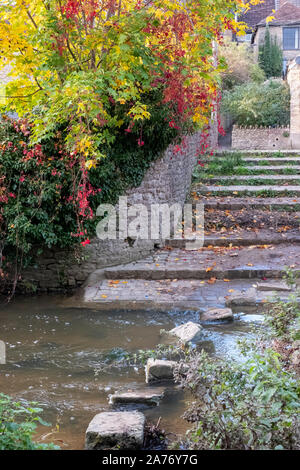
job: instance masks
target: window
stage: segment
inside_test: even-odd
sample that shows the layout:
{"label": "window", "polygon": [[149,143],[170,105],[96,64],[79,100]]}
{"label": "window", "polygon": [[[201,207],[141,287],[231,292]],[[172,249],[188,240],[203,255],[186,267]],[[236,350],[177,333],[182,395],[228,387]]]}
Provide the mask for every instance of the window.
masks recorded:
{"label": "window", "polygon": [[300,36],[300,28],[298,27],[285,27],[287,28],[283,28],[283,49],[286,50],[291,50],[300,49],[300,44],[299,40]]}

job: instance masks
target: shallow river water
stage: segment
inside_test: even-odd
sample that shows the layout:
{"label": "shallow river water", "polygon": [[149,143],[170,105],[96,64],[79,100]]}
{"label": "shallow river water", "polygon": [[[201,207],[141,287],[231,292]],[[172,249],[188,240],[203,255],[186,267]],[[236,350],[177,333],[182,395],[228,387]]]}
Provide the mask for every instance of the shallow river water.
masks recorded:
{"label": "shallow river water", "polygon": [[[64,449],[83,449],[86,426],[94,415],[109,408],[107,396],[117,390],[132,389],[144,386],[144,372],[142,367],[138,368],[133,367],[107,368],[95,376],[95,369],[108,365],[112,357],[118,357],[122,351],[134,352],[140,349],[150,349],[161,343],[160,329],[167,330],[187,321],[199,321],[199,315],[194,312],[175,312],[163,313],[152,311],[104,311],[87,309],[61,308],[62,298],[49,296],[45,297],[15,299],[10,305],[0,308],[0,339],[6,343],[6,365],[0,365],[0,391],[18,399],[33,400],[42,404],[44,408],[43,418],[51,423],[51,427],[39,430],[39,438],[44,438],[45,442],[54,441]],[[233,323],[206,325],[204,330],[203,347],[211,353],[229,360],[239,357],[236,343],[238,339],[251,336],[253,324],[260,325],[262,316],[250,315],[236,315]],[[188,397],[174,389],[159,406],[143,410],[151,422],[155,423],[162,416],[162,426],[166,431],[183,435],[189,426],[181,417],[187,405]],[[55,430],[55,434],[48,434]]]}

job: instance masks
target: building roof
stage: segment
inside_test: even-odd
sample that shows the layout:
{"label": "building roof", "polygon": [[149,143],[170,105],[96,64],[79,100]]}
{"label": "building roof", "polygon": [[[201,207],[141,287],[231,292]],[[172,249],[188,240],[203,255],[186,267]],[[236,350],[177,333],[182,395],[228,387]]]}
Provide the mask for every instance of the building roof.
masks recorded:
{"label": "building roof", "polygon": [[272,11],[276,8],[276,4],[275,0],[265,0],[265,2],[251,7],[251,9],[243,15],[242,14],[239,18],[240,21],[244,21],[249,27],[249,29],[254,29],[255,26],[260,22],[272,14]]}
{"label": "building roof", "polygon": [[[295,24],[300,22],[300,8],[286,1],[272,16],[276,18],[269,23],[270,26],[288,25]],[[266,26],[266,17],[260,21],[256,26]]]}

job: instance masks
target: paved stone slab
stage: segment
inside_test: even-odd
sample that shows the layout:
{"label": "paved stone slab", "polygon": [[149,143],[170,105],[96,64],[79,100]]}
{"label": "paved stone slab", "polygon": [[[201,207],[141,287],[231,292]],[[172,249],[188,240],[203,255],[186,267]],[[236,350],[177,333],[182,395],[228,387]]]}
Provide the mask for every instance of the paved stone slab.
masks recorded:
{"label": "paved stone slab", "polygon": [[193,322],[188,322],[186,323],[178,326],[169,331],[168,334],[171,336],[177,337],[183,344],[186,344],[190,342],[194,343],[202,339],[203,337],[202,328],[200,324],[197,324]]}
{"label": "paved stone slab", "polygon": [[200,317],[202,322],[206,322],[226,320],[233,320],[233,313],[231,309],[229,308],[212,308],[202,313]]}
{"label": "paved stone slab", "polygon": [[165,389],[156,387],[154,388],[141,389],[135,390],[131,390],[123,392],[116,392],[109,396],[109,403],[112,405],[119,405],[140,404],[150,406],[158,406],[160,402],[163,398],[165,394]]}
{"label": "paved stone slab", "polygon": [[90,423],[86,431],[86,441],[85,446],[87,450],[102,450],[115,448],[128,450],[139,449],[143,446],[144,436],[145,417],[142,413],[134,411],[135,412],[104,412],[96,415]]}
{"label": "paved stone slab", "polygon": [[173,371],[177,364],[175,361],[162,360],[148,359],[145,369],[146,379],[146,383],[150,383],[166,381],[173,381]]}
{"label": "paved stone slab", "polygon": [[289,286],[283,281],[266,281],[265,282],[261,282],[257,283],[257,285],[256,289],[259,291],[274,291],[272,292],[281,291],[285,291],[289,292],[292,290],[290,286]]}
{"label": "paved stone slab", "polygon": [[83,298],[76,297],[68,298],[64,301],[64,305],[69,307],[76,308],[87,307],[113,310],[128,309],[135,310],[154,309],[158,311],[186,310],[197,311],[207,310],[208,307],[224,306],[224,296],[228,294],[228,290],[237,290],[246,289],[254,282],[247,280],[231,280],[229,284],[227,281],[220,280],[210,284],[210,281],[169,279],[156,281],[149,281],[138,279],[132,279],[116,284],[111,284],[110,280],[100,281],[90,292],[91,296]]}

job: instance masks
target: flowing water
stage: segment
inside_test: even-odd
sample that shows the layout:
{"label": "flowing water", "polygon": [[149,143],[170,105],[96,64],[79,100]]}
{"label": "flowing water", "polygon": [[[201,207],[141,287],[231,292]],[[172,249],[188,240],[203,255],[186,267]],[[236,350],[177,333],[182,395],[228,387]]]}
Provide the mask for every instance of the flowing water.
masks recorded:
{"label": "flowing water", "polygon": [[[44,409],[43,418],[51,423],[50,427],[39,430],[39,438],[46,442],[54,441],[64,449],[83,449],[86,426],[94,415],[109,408],[108,395],[116,391],[139,388],[145,385],[143,368],[130,366],[109,367],[113,359],[117,361],[128,352],[135,352],[141,349],[152,349],[162,342],[160,329],[168,330],[187,321],[199,321],[199,315],[194,312],[174,312],[164,313],[149,311],[103,311],[87,309],[75,309],[61,307],[62,298],[49,296],[45,297],[15,299],[12,303],[0,310],[0,339],[6,343],[6,365],[0,365],[0,391],[15,398],[30,401],[34,400],[42,404]],[[262,315],[237,315],[234,322],[222,324],[206,325],[204,331],[203,346],[209,353],[230,359],[239,357],[236,340],[251,336],[253,323],[259,325],[262,319]],[[189,398],[175,387],[169,390],[168,398],[162,401],[160,406],[142,410],[153,424],[162,416],[162,427],[168,432],[183,435],[189,426],[181,417],[186,407]],[[95,370],[100,367],[101,371],[95,375]]]}

